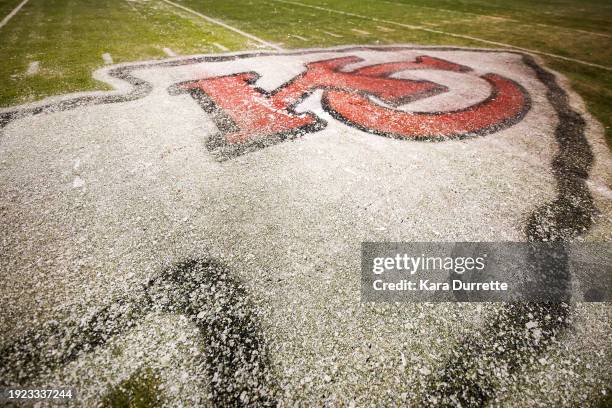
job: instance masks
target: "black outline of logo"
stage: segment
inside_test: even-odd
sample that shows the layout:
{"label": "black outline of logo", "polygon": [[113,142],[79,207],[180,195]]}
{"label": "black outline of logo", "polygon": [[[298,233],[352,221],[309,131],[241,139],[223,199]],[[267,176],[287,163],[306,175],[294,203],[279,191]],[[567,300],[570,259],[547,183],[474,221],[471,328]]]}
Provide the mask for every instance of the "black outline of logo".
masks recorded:
{"label": "black outline of logo", "polygon": [[[486,135],[500,131],[519,123],[531,109],[531,98],[526,89],[515,81],[501,77],[518,88],[523,96],[524,103],[520,112],[505,120],[474,132],[460,133],[437,137],[433,136],[419,136],[409,139],[399,135],[365,127],[344,117],[341,113],[332,108],[328,100],[328,91],[348,92],[344,88],[324,86],[311,88],[305,92],[291,105],[284,109],[290,114],[297,116],[310,116],[314,122],[309,125],[298,127],[290,131],[270,134],[245,143],[233,144],[227,142],[226,136],[238,130],[237,125],[211,97],[198,88],[185,89],[184,85],[195,82],[193,80],[181,82],[170,86],[167,91],[171,95],[189,94],[212,119],[218,130],[207,138],[206,147],[217,159],[224,160],[293,139],[324,129],[327,125],[326,121],[310,111],[300,113],[295,110],[299,104],[316,91],[323,91],[321,102],[323,109],[335,119],[346,125],[375,135],[405,140],[407,142],[440,142]],[[306,63],[305,70],[288,81],[271,91],[254,86],[253,89],[266,99],[282,91],[306,75],[310,63],[328,62],[344,58],[349,59],[346,63],[334,68],[332,72],[349,73],[353,71],[340,71],[348,65],[363,62],[363,57],[347,56]],[[487,73],[478,77],[490,84],[490,92],[487,98],[466,108],[450,111],[410,112],[415,115],[440,115],[471,111],[489,102],[497,97],[498,91],[489,79]],[[437,86],[428,91],[415,93],[392,103],[384,101],[395,108],[407,103],[439,94],[449,90],[445,85],[433,84]],[[234,77],[246,75],[251,77],[244,83],[255,86],[261,75],[252,70],[219,77]],[[459,70],[450,72],[468,73],[473,71],[471,67],[461,66]],[[412,68],[407,71],[436,69],[425,65],[421,67]],[[425,55],[420,55],[414,59],[413,63],[421,63],[424,57],[434,58]],[[367,97],[376,96],[366,91],[353,92]],[[361,68],[373,68],[384,64],[374,64]],[[372,77],[385,78],[386,74],[372,75]],[[431,82],[424,80],[410,80],[410,82]],[[389,109],[378,104],[370,99],[374,103],[384,109]],[[440,58],[435,59],[445,62],[452,63]]]}
{"label": "black outline of logo", "polygon": [[[554,74],[539,66],[530,55],[510,50],[478,49],[454,47],[412,47],[408,46],[376,47],[363,46],[334,49],[338,52],[351,52],[359,50],[374,50],[390,52],[401,50],[467,51],[489,53],[509,53],[521,56],[524,64],[534,72],[537,78],[546,88],[546,97],[559,119],[555,132],[555,139],[559,147],[551,162],[552,172],[557,184],[557,197],[532,213],[525,227],[525,231],[529,241],[563,241],[582,235],[591,227],[596,209],[585,181],[594,160],[591,148],[585,136],[586,123],[583,117],[570,106],[568,94],[558,84]],[[432,403],[429,397],[439,397],[438,405],[458,401],[467,406],[483,406],[494,396],[495,387],[489,366],[486,372],[472,371],[477,364],[495,355],[496,361],[511,370],[519,368],[523,361],[541,352],[546,346],[531,347],[524,337],[515,335],[524,328],[524,318],[527,312],[533,313],[533,319],[543,324],[546,330],[544,334],[549,339],[567,327],[570,310],[566,304],[537,303],[533,304],[509,304],[487,326],[483,333],[464,340],[456,352],[459,357],[450,357],[446,364],[442,375],[432,374],[428,395],[423,396],[423,404]],[[144,68],[177,66],[212,61],[226,61],[257,56],[271,56],[279,54],[262,52],[231,55],[198,57],[155,63],[138,64],[110,69],[109,76],[127,81],[135,87],[131,91],[121,95],[100,95],[79,96],[34,107],[26,107],[0,113],[0,130],[13,121],[25,117],[74,109],[84,106],[131,101],[144,97],[152,91],[152,85],[132,75],[132,71]],[[0,368],[4,367],[23,351],[34,353],[40,351],[27,347],[32,339],[38,338],[35,331],[7,345],[0,351]],[[491,349],[489,341],[482,340],[498,338],[516,346],[500,352]],[[28,357],[24,363],[35,369],[37,361],[43,364],[48,356],[42,356],[43,361],[37,360],[34,355]],[[322,49],[283,53],[286,55],[297,55],[322,52]],[[467,378],[463,375],[470,369],[474,374],[475,378]],[[96,337],[96,333],[86,331],[83,335]],[[57,330],[56,326],[49,323],[50,331]],[[94,323],[104,315],[92,317]],[[237,394],[227,396],[235,401]],[[9,382],[8,378],[3,378],[3,382]],[[447,385],[439,388],[441,382]],[[69,358],[77,358],[72,353]],[[546,316],[554,317],[547,320]]]}

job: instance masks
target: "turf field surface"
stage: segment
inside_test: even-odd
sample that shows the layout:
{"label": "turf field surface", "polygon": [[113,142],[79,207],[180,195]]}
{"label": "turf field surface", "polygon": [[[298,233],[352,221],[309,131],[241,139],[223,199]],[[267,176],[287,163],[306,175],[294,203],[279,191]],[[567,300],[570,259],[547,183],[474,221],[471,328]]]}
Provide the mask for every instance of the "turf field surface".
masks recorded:
{"label": "turf field surface", "polygon": [[[587,102],[591,110],[604,125],[610,141],[612,86],[612,5],[603,1],[494,2],[472,1],[349,1],[345,0],[293,2],[286,0],[204,2],[193,0],[164,1],[160,0],[112,0],[105,2],[89,0],[30,0],[0,31],[0,53],[6,57],[0,67],[0,104],[4,106],[36,100],[46,96],[84,90],[105,89],[104,85],[90,78],[92,70],[104,64],[102,54],[109,54],[115,63],[168,57],[165,48],[181,55],[254,49],[265,45],[204,19],[199,14],[223,22],[239,30],[286,49],[355,44],[379,44],[410,43],[428,45],[462,45],[484,47],[518,47],[542,55],[548,66],[570,77],[573,86]],[[6,15],[22,2],[5,0],[0,3],[0,9]],[[26,75],[32,61],[39,61],[39,68],[35,75]]]}

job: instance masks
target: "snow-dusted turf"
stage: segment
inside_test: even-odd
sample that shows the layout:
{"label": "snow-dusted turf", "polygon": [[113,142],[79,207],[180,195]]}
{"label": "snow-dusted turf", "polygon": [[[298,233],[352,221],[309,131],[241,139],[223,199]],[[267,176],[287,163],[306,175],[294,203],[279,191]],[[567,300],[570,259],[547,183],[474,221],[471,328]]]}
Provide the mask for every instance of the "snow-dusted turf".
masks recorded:
{"label": "snow-dusted turf", "polygon": [[[68,385],[77,388],[85,407],[113,400],[124,391],[148,389],[165,405],[394,406],[442,405],[456,401],[512,406],[585,406],[601,403],[609,389],[610,307],[604,304],[538,305],[468,304],[365,304],[360,302],[360,246],[362,241],[515,241],[555,239],[611,240],[611,204],[605,190],[590,187],[608,184],[612,166],[599,126],[563,79],[543,69],[531,57],[508,51],[394,46],[212,55],[105,67],[94,75],[116,87],[115,91],[64,97],[0,111],[0,211],[1,324],[0,378],[2,384]],[[487,101],[492,89],[485,75],[493,73],[514,82],[530,103],[514,120],[463,139],[423,141],[394,139],[339,119],[329,89],[315,89],[288,110],[276,106],[277,115],[318,118],[317,124],[285,136],[269,136],[267,127],[250,143],[238,147],[218,144],[256,111],[270,105],[271,92],[301,75],[308,63],[353,56],[344,73],[387,62],[411,62],[424,55],[473,69],[405,69],[393,77],[442,85],[448,89],[396,107],[379,98],[370,100],[396,111],[423,112],[469,109]],[[263,98],[232,119],[221,98],[210,100],[184,87],[185,81],[256,72],[251,89]]]}

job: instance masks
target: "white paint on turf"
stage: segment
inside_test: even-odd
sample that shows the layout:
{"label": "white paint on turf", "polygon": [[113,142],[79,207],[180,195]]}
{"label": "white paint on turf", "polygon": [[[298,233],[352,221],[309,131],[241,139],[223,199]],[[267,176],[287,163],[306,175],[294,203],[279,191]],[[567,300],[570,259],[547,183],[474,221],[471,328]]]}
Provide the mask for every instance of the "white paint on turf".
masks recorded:
{"label": "white paint on turf", "polygon": [[24,0],[16,7],[6,16],[0,22],[0,29],[7,24],[12,17],[17,14],[20,10],[29,0]]}
{"label": "white paint on turf", "polygon": [[164,53],[170,57],[176,57],[177,55],[173,50],[167,47],[164,47],[163,49]]}
{"label": "white paint on turf", "polygon": [[459,34],[438,30],[416,25],[401,23],[395,21],[366,16],[360,14],[319,6],[305,4],[287,0],[271,0],[273,1],[322,10],[323,11],[331,12],[377,22],[386,23],[414,30],[418,30],[428,32],[459,38],[466,39],[483,43],[512,49],[535,54],[547,56],[553,58],[577,63],[583,65],[599,68],[608,71],[612,71],[612,67],[563,56],[556,54],[520,47],[505,43],[483,39],[477,37]]}
{"label": "white paint on turf", "polygon": [[282,48],[277,45],[267,41],[229,25],[217,19],[212,18],[182,5],[173,2],[169,0],[161,0],[166,3],[181,9],[199,17],[207,21],[225,28],[229,30],[239,34],[243,36],[259,43],[267,47],[277,50],[282,50]]}
{"label": "white paint on turf", "polygon": [[26,72],[26,75],[29,76],[36,75],[39,71],[40,65],[39,61],[34,61],[30,63]]}
{"label": "white paint on turf", "polygon": [[[153,87],[140,98],[119,103],[85,104],[74,109],[17,117],[3,129],[0,151],[0,191],[10,192],[1,221],[5,250],[0,262],[3,273],[0,317],[3,345],[22,332],[23,321],[55,319],[54,306],[84,302],[89,311],[122,293],[131,293],[170,263],[201,255],[222,258],[256,298],[267,340],[274,352],[271,363],[283,374],[279,405],[350,406],[351,399],[374,406],[390,405],[389,387],[406,394],[406,405],[418,407],[424,373],[443,369],[444,360],[464,334],[476,329],[499,310],[497,306],[442,304],[363,305],[359,300],[359,248],[362,241],[471,240],[524,240],[524,220],[537,208],[555,197],[557,185],[549,166],[558,148],[553,135],[559,120],[546,96],[547,89],[516,53],[428,47],[392,47],[335,48],[305,52],[226,56],[134,64],[130,74]],[[301,107],[319,114],[328,123],[324,129],[220,163],[212,159],[202,142],[218,130],[210,115],[190,95],[169,95],[168,88],[176,83],[252,71],[260,75],[256,85],[271,91],[303,72],[307,63],[342,56],[363,58],[355,67],[417,58],[423,54],[506,76],[524,86],[536,103],[521,123],[492,135],[442,143],[424,143],[385,138],[350,127],[322,112],[320,93],[304,100]],[[510,384],[538,384],[542,376],[562,383],[568,370],[584,372],[584,383],[605,384],[606,375],[582,367],[595,363],[610,334],[607,312],[599,313],[593,304],[576,318],[576,341],[562,337],[551,353],[563,352],[560,366],[530,367],[499,379],[509,386],[502,397],[521,398],[525,389]],[[58,383],[71,383],[95,400],[113,375],[130,371],[110,369],[132,359],[111,356],[112,348],[100,348],[49,374]],[[163,322],[164,316],[150,315],[150,331],[133,339],[124,356],[140,356],[159,345],[173,344],[190,327],[187,320]],[[190,388],[199,362],[177,360],[169,350],[159,353],[163,386],[177,385],[195,400],[202,390]],[[612,167],[600,125],[596,125],[571,92],[569,99],[588,123],[587,136],[596,156],[591,176],[606,177]],[[466,78],[487,91],[487,83],[467,73],[455,73],[456,79],[438,100],[438,108],[457,109],[465,98]],[[573,382],[565,389],[563,406],[581,406],[582,383]],[[128,82],[114,91],[88,95],[130,94],[132,85]],[[108,80],[119,67],[103,67],[95,77]],[[530,398],[547,399],[546,388],[528,389]],[[433,71],[422,70],[417,79],[439,81]],[[371,361],[396,361],[377,371]],[[586,347],[581,333],[596,333]],[[602,222],[610,218],[609,207],[602,206]],[[401,353],[410,354],[407,364],[400,365]],[[332,377],[335,397],[328,397]],[[79,156],[84,166],[72,165]]]}
{"label": "white paint on turf", "polygon": [[302,36],[294,34],[290,35],[295,38],[299,39],[303,41],[308,41],[308,39]]}
{"label": "white paint on turf", "polygon": [[332,37],[338,38],[342,38],[343,36],[339,34],[321,30],[321,32],[328,35]]}
{"label": "white paint on turf", "polygon": [[219,49],[223,51],[228,51],[230,50],[226,47],[218,43],[214,42],[211,44],[213,45]]}
{"label": "white paint on turf", "polygon": [[113,64],[113,60],[112,56],[108,53],[103,53],[102,56],[102,58],[105,64],[110,65],[108,64]]}
{"label": "white paint on turf", "polygon": [[387,27],[381,26],[376,26],[377,29],[384,32],[393,32],[396,30]]}
{"label": "white paint on turf", "polygon": [[355,32],[362,35],[370,35],[370,33],[364,30],[356,29],[351,29],[351,31]]}
{"label": "white paint on turf", "polygon": [[[555,28],[565,30],[578,32],[586,34],[604,37],[608,38],[612,38],[612,35],[607,34],[603,33],[590,31],[586,30],[572,28],[559,26],[540,23],[535,24],[539,26]],[[527,25],[529,24],[524,24]]]}
{"label": "white paint on turf", "polygon": [[398,6],[403,6],[415,8],[427,9],[437,11],[441,11],[449,13],[458,14],[489,17],[496,18],[501,20],[512,21],[519,21],[510,18],[497,16],[493,16],[461,11],[442,8],[425,6],[418,5],[406,3],[394,2],[386,0],[380,0],[381,2],[390,4]]}

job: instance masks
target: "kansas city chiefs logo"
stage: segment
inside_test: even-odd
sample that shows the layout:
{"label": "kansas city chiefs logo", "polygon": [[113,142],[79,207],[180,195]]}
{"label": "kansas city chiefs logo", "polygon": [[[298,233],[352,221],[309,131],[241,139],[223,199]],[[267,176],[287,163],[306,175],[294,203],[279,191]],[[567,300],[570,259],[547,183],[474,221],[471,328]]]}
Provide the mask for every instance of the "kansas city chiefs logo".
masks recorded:
{"label": "kansas city chiefs logo", "polygon": [[246,72],[210,77],[184,82],[173,88],[174,92],[188,92],[208,113],[212,114],[220,132],[209,139],[208,148],[213,151],[224,148],[236,154],[243,153],[245,147],[265,144],[305,133],[318,131],[326,126],[326,121],[312,113],[297,113],[295,107],[315,90],[322,90],[321,104],[325,111],[338,120],[348,125],[374,134],[409,140],[433,140],[440,141],[494,132],[518,122],[530,108],[529,96],[523,87],[506,77],[492,73],[478,76],[490,85],[490,94],[482,101],[461,109],[431,112],[416,112],[399,109],[404,105],[450,91],[448,87],[428,80],[418,80],[394,77],[396,73],[428,70],[476,75],[470,67],[426,55],[390,62],[366,65],[351,69],[352,65],[364,62],[363,58],[349,55],[306,63],[303,72],[279,87],[269,92],[257,87],[260,76],[257,72]]}
{"label": "kansas city chiefs logo", "polygon": [[[543,310],[539,315],[525,309],[423,308],[408,304],[388,305],[389,314],[359,303],[360,250],[363,241],[554,241],[582,236],[596,240],[604,236],[610,215],[609,192],[604,182],[612,166],[601,128],[560,78],[539,65],[533,57],[511,51],[398,45],[204,55],[104,67],[93,74],[115,90],[59,96],[28,105],[0,109],[0,268],[6,295],[0,299],[0,323],[7,329],[0,352],[0,379],[26,383],[42,373],[57,384],[72,384],[86,400],[82,405],[97,405],[102,380],[117,381],[116,372],[128,372],[143,350],[157,350],[173,333],[172,350],[189,356],[161,360],[167,348],[147,359],[162,362],[163,379],[190,378],[190,402],[208,394],[217,406],[260,405],[348,405],[349,398],[381,406],[389,401],[388,386],[400,379],[411,388],[406,406],[430,406],[419,394],[456,402],[454,395],[477,396],[481,405],[509,384],[522,384],[529,359],[538,362],[546,328],[561,329],[565,309]],[[60,323],[55,308],[65,304],[84,304],[83,311]],[[194,338],[197,354],[177,346],[181,338]],[[453,316],[446,320],[419,316],[449,310]],[[539,330],[533,348],[525,348],[525,334]],[[500,367],[508,368],[508,382],[497,382]],[[389,361],[379,368],[363,364],[368,362]],[[303,382],[306,375],[316,379],[312,388]],[[410,362],[399,365],[402,348]],[[563,369],[541,365],[544,373]],[[289,388],[276,396],[277,383]],[[583,322],[590,325],[598,320],[594,314]],[[563,354],[572,348],[560,339]],[[528,333],[525,323],[539,321]],[[326,399],[336,391],[342,400]],[[37,319],[43,326],[23,325]],[[604,350],[604,335],[596,346]]]}

